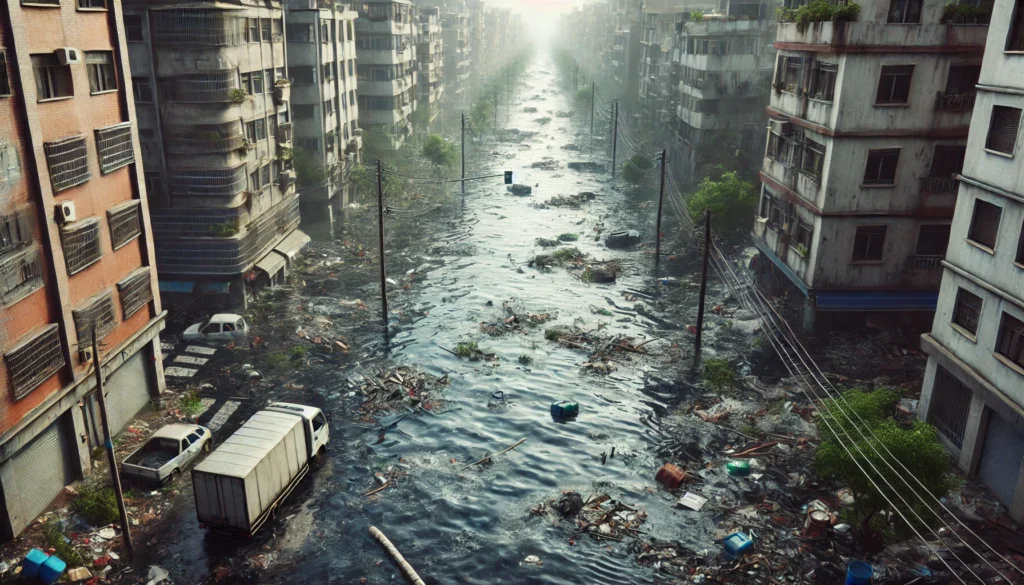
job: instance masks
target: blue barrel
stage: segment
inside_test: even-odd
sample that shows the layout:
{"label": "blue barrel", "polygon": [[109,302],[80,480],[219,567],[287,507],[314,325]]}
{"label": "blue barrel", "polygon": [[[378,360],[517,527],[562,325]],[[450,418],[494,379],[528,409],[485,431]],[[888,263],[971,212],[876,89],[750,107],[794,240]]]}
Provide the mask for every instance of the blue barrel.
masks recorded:
{"label": "blue barrel", "polygon": [[29,550],[22,563],[22,576],[28,578],[34,578],[38,576],[40,567],[47,561],[49,557],[46,553],[39,549],[34,549]]}
{"label": "blue barrel", "polygon": [[66,563],[56,556],[50,556],[43,565],[39,568],[38,579],[47,585],[51,585],[58,580],[66,568]]}
{"label": "blue barrel", "polygon": [[741,532],[737,532],[726,537],[722,542],[724,549],[724,555],[726,559],[731,561],[745,554],[751,550],[753,546],[753,540],[745,533]]}
{"label": "blue barrel", "polygon": [[855,560],[848,564],[846,581],[844,585],[870,585],[873,575],[873,567],[869,564],[863,561]]}
{"label": "blue barrel", "polygon": [[576,417],[579,413],[579,406],[577,402],[573,401],[563,401],[557,401],[551,404],[550,411],[552,417],[557,420],[562,420]]}

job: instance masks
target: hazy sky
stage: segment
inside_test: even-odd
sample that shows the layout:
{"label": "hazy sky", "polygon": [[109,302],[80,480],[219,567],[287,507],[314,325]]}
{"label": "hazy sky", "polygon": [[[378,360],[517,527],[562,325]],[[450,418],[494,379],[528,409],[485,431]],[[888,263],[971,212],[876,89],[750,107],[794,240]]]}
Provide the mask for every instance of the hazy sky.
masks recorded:
{"label": "hazy sky", "polygon": [[557,17],[558,13],[566,12],[574,5],[582,2],[579,0],[486,0],[487,5],[508,7],[522,14],[527,25],[528,31],[534,39],[542,42],[549,40],[554,33],[558,21]]}

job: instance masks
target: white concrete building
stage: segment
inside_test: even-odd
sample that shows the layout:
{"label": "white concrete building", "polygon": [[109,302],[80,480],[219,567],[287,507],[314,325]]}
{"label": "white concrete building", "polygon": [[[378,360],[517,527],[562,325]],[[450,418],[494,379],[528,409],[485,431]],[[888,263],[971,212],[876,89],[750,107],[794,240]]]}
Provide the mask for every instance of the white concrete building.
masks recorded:
{"label": "white concrete building", "polygon": [[882,311],[904,318],[932,318],[956,195],[954,175],[961,171],[970,115],[988,25],[943,23],[944,0],[865,0],[856,21],[816,23],[801,32],[796,23],[779,23],[775,46],[778,51],[769,115],[769,132],[761,177],[763,187],[752,239],[761,252],[757,265],[762,284],[787,297],[786,308],[808,328],[824,315],[824,326]]}
{"label": "white concrete building", "polygon": [[923,335],[922,346],[929,356],[918,416],[937,426],[948,448],[959,457],[959,467],[984,482],[1018,521],[1024,520],[1024,474],[1020,473],[1024,459],[1024,230],[1024,170],[1018,158],[1024,154],[1024,140],[1020,132],[1024,92],[1024,4],[1010,0],[995,1],[968,141],[948,250],[943,266],[941,290],[931,333]]}
{"label": "white concrete building", "polygon": [[446,84],[444,66],[444,52],[441,28],[441,8],[435,7],[420,8],[416,28],[416,58],[418,69],[417,81],[418,93],[417,107],[419,116],[429,124],[433,122],[440,111],[441,101],[444,96]]}
{"label": "white concrete building", "polygon": [[308,164],[299,167],[312,170],[310,176],[298,178],[303,207],[321,209],[325,203],[332,209],[340,209],[352,200],[352,186],[348,179],[350,168],[359,161],[362,145],[358,123],[355,34],[354,25],[357,13],[339,4],[331,4],[329,8],[317,0],[289,0],[287,7],[286,41],[291,89],[292,131],[277,134],[279,143],[292,143],[296,156],[308,158]]}
{"label": "white concrete building", "polygon": [[445,82],[445,92],[452,101],[454,106],[460,108],[467,108],[469,104],[467,95],[469,86],[471,55],[471,48],[469,43],[468,16],[464,2],[458,2],[446,9],[441,15],[441,36],[443,55],[443,74]]}
{"label": "white concrete building", "polygon": [[358,100],[360,127],[365,130],[364,137],[373,142],[374,148],[398,149],[412,131],[411,117],[417,106],[417,80],[415,46],[414,9],[410,0],[369,0],[361,4],[356,22],[357,70],[359,86]]}

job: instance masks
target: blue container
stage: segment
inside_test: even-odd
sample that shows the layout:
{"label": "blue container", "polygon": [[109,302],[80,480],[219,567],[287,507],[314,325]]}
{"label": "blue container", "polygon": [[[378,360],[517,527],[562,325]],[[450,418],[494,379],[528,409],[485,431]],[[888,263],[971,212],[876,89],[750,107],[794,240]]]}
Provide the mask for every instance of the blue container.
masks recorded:
{"label": "blue container", "polygon": [[50,556],[46,561],[39,569],[38,579],[47,585],[51,585],[57,581],[65,570],[67,566],[65,562],[56,556]]}
{"label": "blue container", "polygon": [[870,585],[873,575],[873,567],[869,564],[863,561],[855,560],[848,564],[846,581],[845,582],[846,585]]}
{"label": "blue container", "polygon": [[753,541],[746,533],[740,532],[732,534],[725,538],[722,542],[724,548],[723,553],[724,557],[730,561],[734,560],[750,551],[753,546]]}
{"label": "blue container", "polygon": [[561,420],[575,418],[579,413],[579,406],[577,402],[573,401],[563,401],[565,400],[552,403],[550,410],[552,417],[557,420]]}
{"label": "blue container", "polygon": [[34,578],[38,576],[40,568],[48,559],[49,557],[46,553],[39,549],[31,549],[22,562],[22,576],[29,578]]}

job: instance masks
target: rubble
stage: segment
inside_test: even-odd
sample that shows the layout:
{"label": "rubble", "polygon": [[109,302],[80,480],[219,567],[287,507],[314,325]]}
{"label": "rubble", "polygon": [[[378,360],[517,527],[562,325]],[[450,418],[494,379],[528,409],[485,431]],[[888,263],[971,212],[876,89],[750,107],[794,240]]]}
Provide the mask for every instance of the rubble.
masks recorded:
{"label": "rubble", "polygon": [[579,171],[583,171],[597,173],[603,173],[606,169],[605,165],[589,161],[575,161],[573,162],[569,162],[566,166],[571,169]]}
{"label": "rubble", "polygon": [[596,198],[596,194],[589,192],[572,195],[557,195],[541,203],[534,204],[534,208],[545,209],[551,207],[560,207],[574,209],[580,209],[586,203],[592,201]]}
{"label": "rubble", "polygon": [[484,322],[480,323],[480,330],[492,336],[501,336],[516,333],[524,333],[530,328],[546,323],[555,317],[550,313],[543,313],[535,314],[526,310],[515,298],[503,301],[502,306],[504,316],[500,321]]}
{"label": "rubble", "polygon": [[368,415],[392,412],[409,408],[433,411],[442,411],[446,409],[447,403],[440,390],[448,384],[447,376],[440,378],[406,367],[400,367],[393,370],[385,370],[372,378],[362,374],[363,383],[356,385],[356,392],[365,397],[360,408],[365,420]]}

